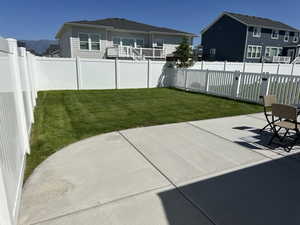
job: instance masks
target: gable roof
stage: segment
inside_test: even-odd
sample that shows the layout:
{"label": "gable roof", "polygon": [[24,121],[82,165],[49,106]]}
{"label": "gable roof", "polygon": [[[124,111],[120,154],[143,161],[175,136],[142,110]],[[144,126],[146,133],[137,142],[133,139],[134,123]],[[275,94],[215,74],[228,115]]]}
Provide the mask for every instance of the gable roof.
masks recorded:
{"label": "gable roof", "polygon": [[[137,22],[129,20],[122,18],[107,18],[105,19],[96,20],[88,21],[90,20],[73,21],[65,23],[64,25],[86,25],[99,26],[108,28],[113,29],[128,30],[132,31],[160,33],[175,34],[180,35],[197,36],[197,35],[190,33],[182,31],[169,28],[155,26]],[[56,36],[58,36],[60,31],[59,31]]]}
{"label": "gable roof", "polygon": [[277,29],[295,31],[299,31],[299,30],[286,24],[282,23],[283,22],[273,20],[266,18],[251,16],[240,14],[229,12],[225,12],[225,14],[229,15],[241,21],[249,26],[259,26],[272,28]]}
{"label": "gable roof", "polygon": [[236,13],[228,12],[224,12],[218,17],[219,18],[201,32],[203,33],[209,28],[222,17],[225,15],[229,16],[234,19],[246,25],[247,26],[251,26],[262,27],[266,28],[282,30],[286,31],[299,32],[299,29],[297,29],[279,21],[272,20],[267,18],[258,17],[246,15]]}

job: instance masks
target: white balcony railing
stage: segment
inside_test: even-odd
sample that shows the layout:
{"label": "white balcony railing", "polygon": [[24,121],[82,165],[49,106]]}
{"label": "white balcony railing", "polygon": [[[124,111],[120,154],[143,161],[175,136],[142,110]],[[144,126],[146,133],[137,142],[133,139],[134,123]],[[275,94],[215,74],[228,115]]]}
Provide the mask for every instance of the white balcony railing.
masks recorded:
{"label": "white balcony railing", "polygon": [[295,58],[292,63],[295,64],[300,64],[300,56],[299,56]]}
{"label": "white balcony railing", "polygon": [[287,56],[273,56],[267,57],[267,56],[263,58],[264,63],[265,62],[276,63],[282,63],[289,64],[291,61],[291,57]]}
{"label": "white balcony railing", "polygon": [[114,46],[116,47],[111,47],[107,48],[107,56],[113,58],[124,58],[141,59],[145,59],[149,58],[154,59],[165,59],[166,57],[165,51],[164,49],[150,48],[136,48],[129,46]]}
{"label": "white balcony railing", "polygon": [[273,62],[276,63],[284,63],[289,64],[291,61],[291,57],[285,56],[273,56]]}

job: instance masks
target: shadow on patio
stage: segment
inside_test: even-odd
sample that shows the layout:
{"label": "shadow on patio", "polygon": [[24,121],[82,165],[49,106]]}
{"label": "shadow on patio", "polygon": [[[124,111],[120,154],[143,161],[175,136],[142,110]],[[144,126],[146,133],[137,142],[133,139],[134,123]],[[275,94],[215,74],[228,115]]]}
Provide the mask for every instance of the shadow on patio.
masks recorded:
{"label": "shadow on patio", "polygon": [[[299,212],[300,208],[300,162],[294,159],[300,154],[298,153],[294,155],[271,161],[251,167],[232,172],[227,174],[196,182],[188,185],[179,187],[179,190],[203,212],[212,220],[214,224],[221,225],[272,225],[293,224],[300,220],[300,216]],[[188,218],[180,217],[180,212],[174,211],[174,206],[169,204],[174,195],[174,192],[178,192],[177,188],[158,194],[161,200],[170,225],[181,225],[194,224],[194,221],[188,221]]]}

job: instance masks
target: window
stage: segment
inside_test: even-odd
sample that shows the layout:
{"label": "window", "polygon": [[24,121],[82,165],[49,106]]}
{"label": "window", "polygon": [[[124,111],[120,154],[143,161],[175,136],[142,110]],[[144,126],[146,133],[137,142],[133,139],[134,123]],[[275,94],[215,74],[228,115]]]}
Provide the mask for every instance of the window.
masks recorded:
{"label": "window", "polygon": [[144,46],[144,40],[142,39],[129,38],[121,37],[113,37],[113,43],[114,47],[123,46],[127,46],[132,47],[143,48]]}
{"label": "window", "polygon": [[89,50],[89,38],[88,34],[79,34],[80,44],[80,49],[85,50]]}
{"label": "window", "polygon": [[117,37],[114,37],[113,40],[113,45],[116,47],[120,45],[121,43],[121,39]]}
{"label": "window", "polygon": [[282,51],[282,48],[280,47],[266,47],[265,54],[266,57],[278,56],[281,55]]}
{"label": "window", "polygon": [[122,45],[125,46],[129,46],[134,47],[135,45],[135,39],[123,38],[122,41]]}
{"label": "window", "polygon": [[136,39],[136,47],[139,48],[143,48],[144,46],[144,40],[142,39]]}
{"label": "window", "polygon": [[293,38],[293,42],[296,43],[300,42],[299,41],[299,33],[295,33]]}
{"label": "window", "polygon": [[156,39],[153,43],[153,47],[156,48],[163,48],[164,41],[161,39]]}
{"label": "window", "polygon": [[261,28],[255,27],[253,29],[253,37],[261,37]]}
{"label": "window", "polygon": [[279,31],[277,30],[272,30],[271,38],[274,39],[278,39],[279,37]]}
{"label": "window", "polygon": [[289,32],[286,31],[284,37],[284,42],[288,42],[289,40]]}
{"label": "window", "polygon": [[211,48],[210,51],[210,55],[216,55],[216,49],[215,48]]}
{"label": "window", "polygon": [[99,51],[100,49],[100,35],[96,34],[89,34],[81,33],[79,34],[80,48],[82,50],[92,50]]}
{"label": "window", "polygon": [[99,35],[93,34],[91,36],[90,34],[91,45],[91,49],[94,50],[100,50],[100,39]]}
{"label": "window", "polygon": [[259,59],[261,56],[262,46],[250,45],[248,45],[247,56],[247,58]]}

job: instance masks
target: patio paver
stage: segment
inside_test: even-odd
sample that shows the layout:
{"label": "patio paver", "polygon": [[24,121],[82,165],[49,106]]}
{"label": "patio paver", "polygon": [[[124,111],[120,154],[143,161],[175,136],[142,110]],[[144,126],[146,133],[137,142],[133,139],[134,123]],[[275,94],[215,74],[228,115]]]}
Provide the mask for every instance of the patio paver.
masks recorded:
{"label": "patio paver", "polygon": [[[36,169],[24,187],[20,219],[20,225],[56,225],[61,224],[83,225],[105,224],[122,225],[192,225],[197,224],[210,225],[214,224],[221,225],[244,224],[244,225],[265,224],[277,225],[299,220],[300,198],[297,193],[300,188],[299,176],[300,164],[296,159],[277,154],[272,158],[273,151],[265,149],[262,154],[250,140],[257,137],[256,130],[266,123],[257,115],[249,115],[216,119],[132,129],[96,136],[73,144],[61,150],[49,158]],[[264,214],[268,218],[262,218]]]}

